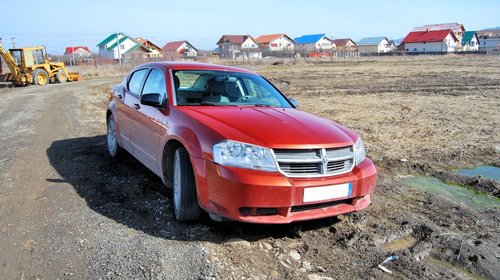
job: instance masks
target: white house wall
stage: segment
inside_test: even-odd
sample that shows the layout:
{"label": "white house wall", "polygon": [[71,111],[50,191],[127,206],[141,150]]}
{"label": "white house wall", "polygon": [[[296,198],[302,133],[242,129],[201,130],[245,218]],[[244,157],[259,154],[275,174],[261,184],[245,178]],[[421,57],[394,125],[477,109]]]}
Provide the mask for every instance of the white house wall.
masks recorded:
{"label": "white house wall", "polygon": [[331,41],[325,37],[323,37],[315,44],[316,50],[328,50],[332,49],[332,41]]}
{"label": "white house wall", "polygon": [[490,38],[482,39],[481,37],[479,47],[480,50],[487,50],[485,51],[491,50],[500,49],[500,38]]}
{"label": "white house wall", "polygon": [[473,37],[467,44],[462,47],[462,51],[478,51],[479,49],[479,43],[476,36],[473,36]]}
{"label": "white house wall", "polygon": [[378,44],[378,47],[377,51],[381,53],[390,52],[391,50],[391,46],[390,42],[386,39],[385,38]]}
{"label": "white house wall", "polygon": [[[294,42],[288,39],[287,37],[283,36],[279,38],[270,42],[269,45],[269,50],[272,51],[283,51],[287,50],[288,51],[292,51],[295,49]],[[277,46],[272,46],[275,44]]]}
{"label": "white house wall", "polygon": [[258,48],[259,46],[259,44],[254,40],[249,37],[243,42],[243,43],[241,48],[245,49],[249,49]]}

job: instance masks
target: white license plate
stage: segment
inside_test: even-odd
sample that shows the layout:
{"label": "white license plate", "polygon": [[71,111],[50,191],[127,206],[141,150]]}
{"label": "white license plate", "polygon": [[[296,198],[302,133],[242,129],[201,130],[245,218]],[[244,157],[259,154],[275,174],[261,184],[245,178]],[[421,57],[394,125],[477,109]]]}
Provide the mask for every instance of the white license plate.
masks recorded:
{"label": "white license plate", "polygon": [[335,185],[319,187],[305,188],[303,196],[303,202],[310,202],[319,201],[338,198],[347,197],[352,194],[352,183],[347,183],[343,184]]}

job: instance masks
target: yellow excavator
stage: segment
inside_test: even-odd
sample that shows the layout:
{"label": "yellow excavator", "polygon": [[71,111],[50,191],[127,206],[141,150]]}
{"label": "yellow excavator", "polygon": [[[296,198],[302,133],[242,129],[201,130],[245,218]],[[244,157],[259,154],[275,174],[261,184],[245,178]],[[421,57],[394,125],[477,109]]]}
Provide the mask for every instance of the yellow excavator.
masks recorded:
{"label": "yellow excavator", "polygon": [[68,72],[63,62],[50,62],[45,52],[45,48],[41,46],[9,49],[9,51],[4,50],[0,42],[0,55],[12,73],[8,73],[2,74],[0,60],[0,82],[11,82],[18,86],[24,86],[32,84],[43,86],[51,82],[56,82],[63,83],[69,81],[79,81],[79,73],[75,72]]}

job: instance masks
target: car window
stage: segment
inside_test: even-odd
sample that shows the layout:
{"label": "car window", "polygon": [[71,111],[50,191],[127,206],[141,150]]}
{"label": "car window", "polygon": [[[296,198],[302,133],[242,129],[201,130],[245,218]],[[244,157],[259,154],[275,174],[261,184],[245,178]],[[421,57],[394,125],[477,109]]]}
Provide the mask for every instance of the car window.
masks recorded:
{"label": "car window", "polygon": [[166,94],[166,92],[165,75],[160,70],[154,69],[153,69],[148,76],[146,81],[142,92],[143,94],[150,93],[158,93],[162,95],[163,98]]}
{"label": "car window", "polygon": [[141,88],[142,82],[146,74],[148,69],[142,69],[134,72],[129,80],[128,85],[128,90],[133,93],[139,95],[141,91]]}

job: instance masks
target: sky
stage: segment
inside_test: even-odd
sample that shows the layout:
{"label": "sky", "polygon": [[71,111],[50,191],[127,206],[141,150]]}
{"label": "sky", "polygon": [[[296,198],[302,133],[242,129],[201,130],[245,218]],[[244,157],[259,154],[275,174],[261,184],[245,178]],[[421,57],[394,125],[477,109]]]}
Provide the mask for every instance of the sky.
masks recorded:
{"label": "sky", "polygon": [[266,34],[284,33],[293,38],[303,35],[324,33],[331,38],[350,38],[357,41],[364,37],[385,36],[391,39],[403,38],[414,27],[428,24],[457,22],[463,24],[466,30],[478,30],[500,26],[500,0],[437,0],[399,1],[387,0],[383,1],[315,0],[298,1],[288,0],[175,0],[137,0],[105,1],[88,0],[82,1],[24,0],[22,1],[4,1],[0,13],[0,35],[4,47],[11,48],[13,36],[17,47],[44,45],[50,54],[63,54],[67,46],[87,46],[93,51],[97,51],[97,44],[113,33],[122,32],[133,37],[144,37],[162,48],[167,42],[186,40],[200,50],[212,50],[216,48],[216,43],[222,35],[251,35],[255,37]]}

